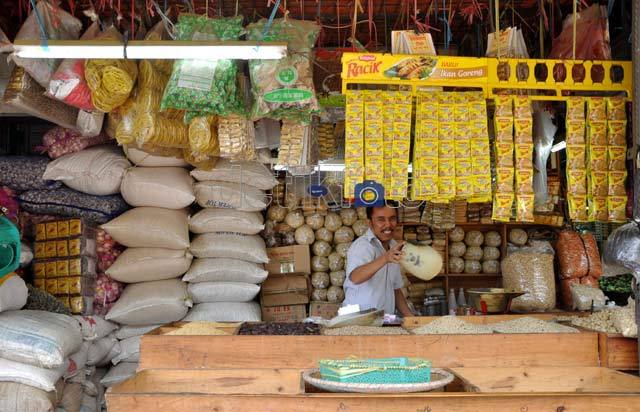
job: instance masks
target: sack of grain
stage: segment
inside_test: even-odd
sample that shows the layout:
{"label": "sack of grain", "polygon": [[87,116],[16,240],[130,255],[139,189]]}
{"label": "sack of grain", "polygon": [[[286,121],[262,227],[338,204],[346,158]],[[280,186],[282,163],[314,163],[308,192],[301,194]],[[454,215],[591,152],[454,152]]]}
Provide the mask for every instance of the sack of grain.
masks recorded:
{"label": "sack of grain", "polygon": [[159,280],[172,279],[182,275],[189,269],[192,260],[192,256],[186,249],[182,250],[158,248],[128,248],[117,258],[113,265],[107,269],[106,274],[118,281],[126,283],[134,283]]}
{"label": "sack of grain", "polygon": [[80,411],[81,412],[97,412],[101,410],[100,405],[100,403],[96,397],[90,396],[85,392],[83,395],[82,400]]}
{"label": "sack of grain", "polygon": [[233,183],[240,183],[258,188],[264,190],[270,190],[275,187],[278,183],[273,174],[268,168],[259,162],[249,161],[232,161],[228,159],[220,158],[213,169],[208,171],[199,169],[192,170],[191,174],[197,181],[203,181],[214,180]]}
{"label": "sack of grain", "polygon": [[45,368],[57,368],[64,364],[65,359],[73,353],[77,351],[82,343],[82,334],[79,326],[73,317],[59,314],[36,310],[20,310],[0,313],[0,357],[5,359]]}
{"label": "sack of grain", "polygon": [[124,340],[128,338],[137,336],[141,336],[150,332],[162,326],[162,324],[152,324],[154,325],[133,326],[125,325],[120,327],[115,333],[115,337],[120,340]]}
{"label": "sack of grain", "polygon": [[182,209],[192,204],[195,200],[193,185],[193,179],[186,169],[175,167],[132,167],[125,172],[120,189],[123,197],[129,205],[137,207],[143,206],[160,207],[170,209]]}
{"label": "sack of grain", "polygon": [[197,182],[194,186],[194,191],[197,203],[204,208],[215,208],[234,209],[249,212],[255,212],[260,211],[266,208],[268,204],[268,200],[264,191],[248,185],[244,184],[214,181]]}
{"label": "sack of grain", "polygon": [[213,233],[201,234],[195,237],[190,248],[192,254],[199,258],[230,258],[239,259],[255,263],[268,263],[269,259],[266,252],[266,247],[263,239],[257,235],[246,235],[237,233],[225,232],[217,232]]}
{"label": "sack of grain", "polygon": [[195,259],[188,271],[181,280],[194,283],[199,282],[240,282],[256,284],[262,283],[267,277],[268,273],[261,265],[254,263],[236,259],[222,258],[213,258],[209,259]]}
{"label": "sack of grain", "polygon": [[559,234],[556,246],[558,257],[560,272],[560,277],[564,279],[573,278],[579,278],[587,275],[589,271],[589,263],[584,244],[580,236],[577,232],[570,230],[564,230]]}
{"label": "sack of grain", "polygon": [[12,382],[0,382],[0,411],[23,412],[54,412],[56,403],[57,403],[55,392],[47,392],[28,385]]}
{"label": "sack of grain", "polygon": [[112,359],[113,366],[121,362],[138,362],[140,357],[140,342],[141,336],[136,336],[125,339],[119,342],[120,350],[119,355]]}
{"label": "sack of grain", "polygon": [[68,361],[55,368],[43,368],[35,366],[0,358],[0,382],[14,382],[28,385],[46,391],[51,391],[55,390],[55,383],[62,377],[68,366]]}
{"label": "sack of grain", "polygon": [[61,181],[69,187],[80,192],[93,195],[110,195],[119,193],[123,176],[125,172],[131,165],[118,148],[110,146],[97,146],[75,153],[65,155],[49,163],[43,176],[44,180],[56,180]]}
{"label": "sack of grain", "polygon": [[188,214],[186,210],[175,210],[151,207],[139,207],[130,210],[102,226],[116,242],[129,247],[143,247],[177,249],[189,248]]}
{"label": "sack of grain", "polygon": [[511,308],[515,311],[522,312],[538,312],[554,309],[556,304],[556,291],[555,284],[553,247],[547,242],[538,241],[527,247],[514,247],[509,249],[506,257],[502,261],[503,287],[509,289],[528,293],[513,300]]}
{"label": "sack of grain", "polygon": [[75,383],[66,383],[62,392],[62,398],[58,406],[58,410],[62,410],[65,412],[80,412],[80,408],[82,403],[83,393],[83,389],[82,385]]}
{"label": "sack of grain", "polygon": [[162,324],[177,321],[183,318],[192,304],[188,296],[185,283],[177,279],[138,283],[128,285],[120,298],[111,309],[105,318],[125,325],[137,325]]}
{"label": "sack of grain", "polygon": [[198,234],[214,232],[230,232],[246,234],[258,234],[264,229],[263,218],[261,214],[257,212],[247,212],[231,209],[207,208],[197,213],[189,219],[189,227],[191,232]]}
{"label": "sack of grain", "polygon": [[101,384],[106,387],[109,388],[123,382],[136,374],[138,363],[121,362],[117,365],[111,368],[109,371],[100,381]]}
{"label": "sack of grain", "polygon": [[260,290],[260,286],[251,283],[229,282],[201,282],[188,284],[188,292],[195,304],[201,303],[224,302],[247,302],[251,301],[256,297]]}
{"label": "sack of grain", "polygon": [[24,281],[22,278],[16,275],[8,275],[0,279],[0,312],[14,310],[18,310],[24,307],[27,301],[28,295],[28,290]]}
{"label": "sack of grain", "polygon": [[131,162],[138,166],[147,167],[188,167],[189,165],[184,159],[172,157],[155,155],[130,146],[125,145],[123,148],[126,156]]}
{"label": "sack of grain", "polygon": [[107,367],[111,365],[113,359],[120,355],[122,348],[121,350],[120,342],[117,342],[116,344],[112,346],[111,350],[94,366],[99,367]]}
{"label": "sack of grain", "polygon": [[117,325],[104,319],[104,317],[98,315],[84,316],[78,315],[74,317],[81,327],[82,336],[85,341],[91,341],[105,337],[112,332],[117,329]]}
{"label": "sack of grain", "polygon": [[87,365],[92,366],[96,365],[106,358],[108,354],[112,351],[113,347],[118,344],[118,341],[113,334],[100,339],[93,342],[88,349]]}
{"label": "sack of grain", "polygon": [[219,302],[217,303],[203,303],[195,305],[183,320],[184,321],[228,322],[261,322],[261,310],[259,304],[255,302]]}

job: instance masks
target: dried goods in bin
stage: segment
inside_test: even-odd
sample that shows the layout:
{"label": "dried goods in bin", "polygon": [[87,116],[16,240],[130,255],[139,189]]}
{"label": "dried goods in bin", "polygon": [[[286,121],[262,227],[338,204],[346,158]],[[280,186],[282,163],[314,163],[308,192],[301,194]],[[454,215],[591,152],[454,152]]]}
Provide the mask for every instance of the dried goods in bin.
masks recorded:
{"label": "dried goods in bin", "polygon": [[243,323],[238,331],[238,335],[320,335],[320,326],[312,323],[289,323],[267,322],[261,323]]}

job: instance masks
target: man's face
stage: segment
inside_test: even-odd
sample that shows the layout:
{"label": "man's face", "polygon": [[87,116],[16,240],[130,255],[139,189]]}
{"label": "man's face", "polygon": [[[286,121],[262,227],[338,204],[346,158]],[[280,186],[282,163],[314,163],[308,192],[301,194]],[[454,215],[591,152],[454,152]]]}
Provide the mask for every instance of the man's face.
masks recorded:
{"label": "man's face", "polygon": [[370,221],[370,226],[374,234],[383,242],[388,242],[393,238],[393,234],[397,224],[397,213],[395,208],[385,207],[378,208],[374,208],[372,214]]}

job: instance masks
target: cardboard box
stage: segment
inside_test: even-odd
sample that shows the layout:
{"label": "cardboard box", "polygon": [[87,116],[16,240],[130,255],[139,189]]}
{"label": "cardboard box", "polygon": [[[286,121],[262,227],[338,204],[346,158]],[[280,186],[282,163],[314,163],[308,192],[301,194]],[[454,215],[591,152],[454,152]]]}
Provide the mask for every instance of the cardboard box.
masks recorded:
{"label": "cardboard box", "polygon": [[273,322],[298,322],[304,320],[307,316],[306,305],[287,305],[283,306],[262,307],[262,321]]}
{"label": "cardboard box", "polygon": [[270,260],[266,267],[269,274],[301,273],[306,274],[310,274],[311,272],[310,256],[309,245],[294,245],[296,246],[291,246],[272,248],[267,248],[267,253]]}
{"label": "cardboard box", "polygon": [[280,275],[270,275],[261,286],[261,306],[266,307],[306,304],[309,302],[311,287],[310,280],[308,275],[296,274],[282,274]]}
{"label": "cardboard box", "polygon": [[326,319],[331,319],[338,315],[338,310],[342,304],[337,303],[323,302],[312,301],[310,304],[309,315],[311,317],[317,316]]}

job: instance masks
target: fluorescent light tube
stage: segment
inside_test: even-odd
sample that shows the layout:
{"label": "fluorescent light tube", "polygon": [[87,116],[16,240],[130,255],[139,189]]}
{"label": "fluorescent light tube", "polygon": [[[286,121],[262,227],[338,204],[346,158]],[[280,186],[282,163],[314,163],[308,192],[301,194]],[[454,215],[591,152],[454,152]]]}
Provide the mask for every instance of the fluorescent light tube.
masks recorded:
{"label": "fluorescent light tube", "polygon": [[122,43],[117,41],[103,41],[99,43],[95,42],[90,43],[85,41],[50,41],[46,47],[43,47],[41,43],[36,41],[16,41],[14,44],[14,52],[18,57],[23,58],[56,59],[68,58],[73,59],[96,59],[100,58],[107,59],[120,59],[124,58],[124,47]]}

